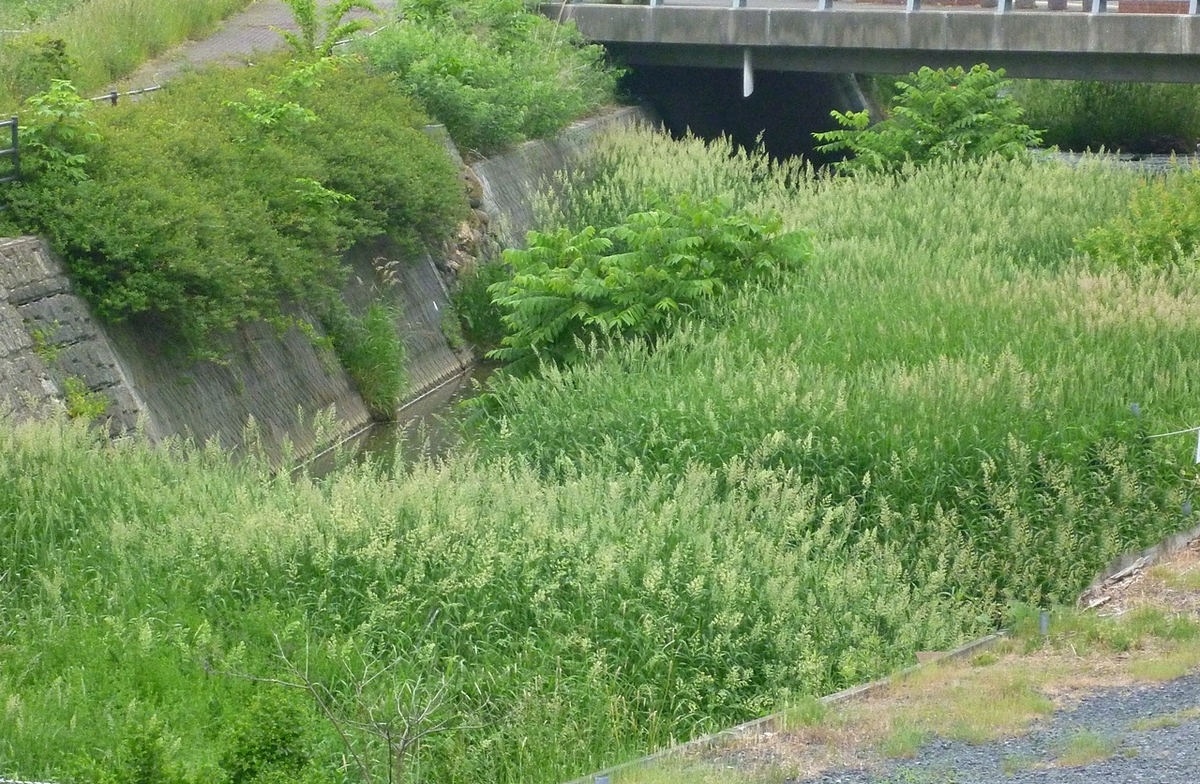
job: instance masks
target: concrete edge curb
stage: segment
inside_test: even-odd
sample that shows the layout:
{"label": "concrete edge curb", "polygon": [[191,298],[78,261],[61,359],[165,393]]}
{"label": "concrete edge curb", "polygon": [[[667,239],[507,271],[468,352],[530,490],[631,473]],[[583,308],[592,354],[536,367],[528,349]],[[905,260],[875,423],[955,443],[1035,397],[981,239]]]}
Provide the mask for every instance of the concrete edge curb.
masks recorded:
{"label": "concrete edge curb", "polygon": [[[781,711],[701,737],[667,747],[648,755],[569,781],[564,784],[589,784],[621,772],[638,768],[692,751],[714,748],[734,740],[778,730],[786,717],[787,711]],[[882,689],[898,679],[932,665],[965,658],[977,652],[987,650],[1006,636],[1006,632],[1001,631],[969,642],[926,662],[910,666],[884,678],[855,686],[819,698],[819,702],[826,706],[847,702],[865,696]]]}
{"label": "concrete edge curb", "polygon": [[1166,537],[1156,544],[1143,550],[1118,556],[1098,575],[1080,596],[1080,600],[1101,588],[1110,580],[1124,572],[1133,568],[1142,568],[1150,566],[1160,559],[1186,548],[1193,541],[1200,540],[1200,523],[1193,527]]}

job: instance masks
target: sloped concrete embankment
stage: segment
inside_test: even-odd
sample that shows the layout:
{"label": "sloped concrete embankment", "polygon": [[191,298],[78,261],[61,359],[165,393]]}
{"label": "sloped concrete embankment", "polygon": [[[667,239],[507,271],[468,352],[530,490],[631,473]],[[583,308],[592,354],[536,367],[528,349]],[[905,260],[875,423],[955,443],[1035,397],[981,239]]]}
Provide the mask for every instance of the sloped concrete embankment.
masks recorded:
{"label": "sloped concrete embankment", "polygon": [[[40,237],[0,239],[0,402],[21,418],[41,415],[68,399],[70,387],[106,396],[113,431],[141,428],[154,443],[170,437],[189,437],[236,450],[244,447],[247,423],[254,421],[257,439],[268,454],[279,455],[286,440],[298,457],[311,454],[327,441],[350,435],[370,423],[369,411],[335,356],[294,327],[281,333],[265,323],[243,327],[230,340],[222,362],[191,361],[149,321],[105,325],[92,317],[85,302],[73,290],[63,265]],[[361,314],[374,302],[394,305],[399,315],[395,326],[406,347],[410,400],[469,369],[475,360],[469,346],[451,345],[453,264],[427,255],[408,259],[386,243],[358,246],[344,256],[350,275],[342,294],[352,311]],[[536,192],[554,182],[555,171],[576,168],[598,132],[647,119],[638,109],[621,109],[607,115],[576,124],[552,140],[527,143],[508,154],[475,163],[464,177],[476,192],[476,229],[492,231],[500,245],[520,244],[532,222]],[[332,411],[331,430],[314,426],[319,413]],[[303,313],[295,313],[319,334],[319,325]],[[462,161],[446,136],[448,154]]]}

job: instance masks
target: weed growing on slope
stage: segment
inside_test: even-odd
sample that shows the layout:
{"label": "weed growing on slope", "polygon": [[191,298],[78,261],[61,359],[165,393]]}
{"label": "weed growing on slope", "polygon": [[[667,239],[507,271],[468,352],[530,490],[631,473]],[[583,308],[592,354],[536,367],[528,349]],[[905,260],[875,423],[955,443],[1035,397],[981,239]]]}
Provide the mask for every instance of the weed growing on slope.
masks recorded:
{"label": "weed growing on slope", "polygon": [[[0,432],[0,545],[8,555],[0,583],[6,601],[0,609],[0,704],[23,707],[0,713],[0,767],[28,778],[69,778],[71,770],[94,769],[152,714],[160,717],[170,764],[195,780],[212,780],[230,770],[230,748],[254,745],[217,729],[260,726],[250,707],[267,683],[208,674],[220,672],[297,682],[297,672],[320,684],[336,713],[361,724],[370,720],[356,708],[358,660],[390,663],[363,694],[382,722],[393,692],[427,705],[443,683],[445,699],[432,723],[448,727],[408,749],[408,771],[419,780],[553,782],[647,748],[764,712],[791,694],[826,691],[893,669],[916,649],[941,649],[980,629],[980,606],[950,598],[940,576],[914,585],[894,552],[853,534],[855,509],[826,505],[810,484],[760,468],[696,469],[678,480],[655,479],[643,472],[547,483],[514,463],[479,464],[469,458],[382,477],[369,467],[347,470],[323,485],[277,477],[252,456],[233,465],[221,453],[176,445],[153,451],[133,438],[111,445],[67,421],[21,426],[6,422]],[[312,767],[331,773],[345,749],[315,700],[293,690],[302,733],[271,736],[298,739]]]}

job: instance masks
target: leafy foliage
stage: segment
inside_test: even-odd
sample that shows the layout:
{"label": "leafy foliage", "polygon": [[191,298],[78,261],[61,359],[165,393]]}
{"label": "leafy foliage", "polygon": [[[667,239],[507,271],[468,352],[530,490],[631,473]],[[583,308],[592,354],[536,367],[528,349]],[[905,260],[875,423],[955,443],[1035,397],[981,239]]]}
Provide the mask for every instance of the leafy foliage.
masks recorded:
{"label": "leafy foliage", "polygon": [[935,70],[925,67],[896,84],[899,92],[889,117],[871,127],[867,112],[831,112],[843,129],[813,134],[822,144],[816,148],[823,152],[849,151],[855,156],[834,165],[842,172],[894,172],[907,163],[921,165],[934,161],[960,160],[998,155],[1010,159],[1024,155],[1028,147],[1040,144],[1040,135],[1021,121],[1023,111],[1017,103],[1002,93],[1004,70],[993,71],[981,64],[966,72],[960,67]]}
{"label": "leafy foliage", "polygon": [[262,781],[265,775],[272,773],[287,773],[293,777],[308,765],[310,758],[304,713],[277,690],[260,690],[226,731],[224,739],[225,749],[221,759],[221,766],[228,774],[230,784],[251,784]]}
{"label": "leafy foliage", "polygon": [[489,289],[502,311],[508,334],[489,356],[527,368],[538,361],[569,362],[579,359],[581,345],[594,336],[609,338],[655,337],[672,317],[692,312],[699,304],[755,278],[797,267],[812,251],[807,235],[799,232],[781,233],[782,222],[775,216],[759,219],[735,212],[723,201],[696,202],[686,195],[648,211],[631,214],[621,224],[599,231],[590,226],[577,233],[565,228],[548,233],[530,232],[528,250],[509,249],[503,255],[513,272],[511,280],[494,283]]}
{"label": "leafy foliage", "polygon": [[1200,173],[1194,170],[1175,171],[1166,178],[1148,181],[1130,196],[1128,213],[1093,229],[1078,240],[1077,247],[1102,264],[1109,264],[1130,272],[1142,270],[1159,270],[1176,266],[1195,269],[1200,255]]}
{"label": "leafy foliage", "polygon": [[369,19],[344,20],[352,10],[359,9],[378,14],[378,10],[369,0],[341,0],[319,9],[316,0],[284,0],[291,10],[299,31],[295,33],[285,30],[278,30],[297,57],[307,58],[312,57],[321,58],[330,56],[335,44],[356,32],[369,28],[374,23]]}
{"label": "leafy foliage", "polygon": [[50,89],[55,80],[69,81],[78,69],[78,62],[68,53],[65,41],[43,34],[28,34],[4,43],[0,48],[0,77],[3,81],[3,88],[10,96],[22,100],[30,96]]}
{"label": "leafy foliage", "polygon": [[22,128],[21,144],[25,149],[25,159],[33,164],[29,168],[34,176],[40,173],[77,182],[86,178],[87,152],[98,144],[100,138],[95,121],[88,116],[89,102],[79,97],[70,82],[55,79],[47,91],[30,97],[26,102],[33,116]]}
{"label": "leafy foliage", "polygon": [[376,69],[396,75],[400,87],[445,126],[461,149],[486,154],[527,139],[546,136],[611,99],[617,74],[603,63],[603,48],[586,43],[572,26],[558,25],[527,8],[521,0],[473,0],[461,4],[424,0],[403,5],[402,19],[360,45]]}
{"label": "leafy foliage", "polygon": [[153,101],[92,115],[64,82],[32,101],[46,121],[31,126],[27,142],[32,178],[3,192],[12,209],[4,215],[14,231],[44,234],[69,266],[77,286],[102,318],[118,320],[159,313],[183,347],[199,355],[219,354],[221,337],[241,324],[263,319],[288,324],[284,302],[306,305],[322,316],[331,309],[343,273],[336,254],[359,239],[388,234],[410,249],[448,236],[467,207],[453,166],[444,150],[419,130],[426,121],[406,99],[356,61],[319,61],[311,64],[265,63],[255,69],[206,73],[184,78]]}

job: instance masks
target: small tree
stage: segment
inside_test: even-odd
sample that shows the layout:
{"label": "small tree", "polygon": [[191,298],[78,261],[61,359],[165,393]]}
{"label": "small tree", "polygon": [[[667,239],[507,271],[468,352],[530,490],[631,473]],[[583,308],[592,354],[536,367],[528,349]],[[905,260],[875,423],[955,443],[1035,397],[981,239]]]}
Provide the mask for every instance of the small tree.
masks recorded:
{"label": "small tree", "polygon": [[1001,91],[1005,83],[1003,69],[992,71],[983,63],[966,72],[961,67],[935,70],[925,67],[896,84],[900,91],[891,116],[871,127],[867,112],[832,112],[842,129],[814,134],[821,152],[850,151],[854,156],[834,165],[839,172],[891,172],[908,162],[918,165],[941,160],[958,160],[996,155],[1009,159],[1024,155],[1029,147],[1041,144],[1041,134],[1020,121],[1024,112],[1017,103]]}
{"label": "small tree", "polygon": [[[378,9],[368,0],[342,0],[318,13],[317,0],[283,0],[291,9],[294,21],[299,29],[299,34],[277,29],[298,57],[328,57],[336,43],[359,31],[372,26],[374,22],[369,19],[343,20],[353,9],[361,9],[377,15]],[[322,36],[322,21],[324,29]]]}

